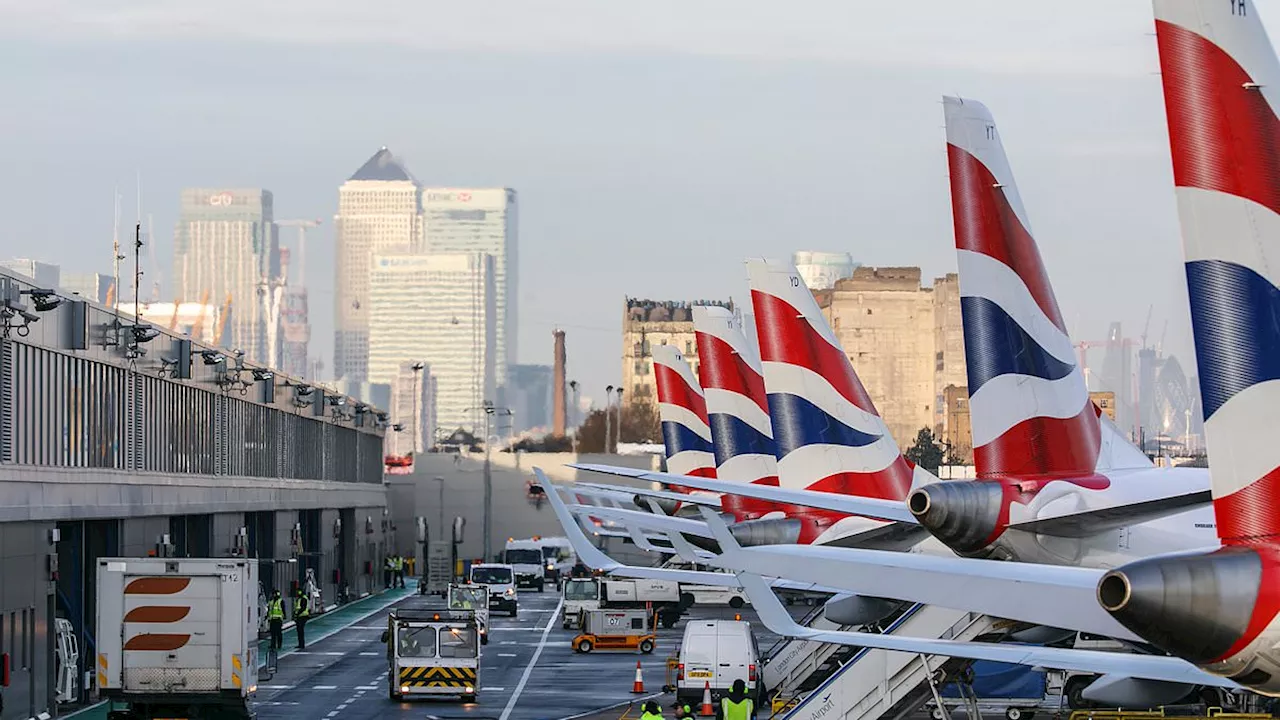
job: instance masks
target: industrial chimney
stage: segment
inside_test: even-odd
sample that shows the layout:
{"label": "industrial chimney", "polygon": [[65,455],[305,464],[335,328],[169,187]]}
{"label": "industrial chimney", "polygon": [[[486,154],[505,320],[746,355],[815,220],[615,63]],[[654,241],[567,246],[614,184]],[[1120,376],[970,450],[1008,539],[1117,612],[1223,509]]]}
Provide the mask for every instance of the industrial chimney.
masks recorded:
{"label": "industrial chimney", "polygon": [[554,342],[553,381],[553,436],[562,437],[566,434],[566,361],[565,332],[557,329],[553,332]]}

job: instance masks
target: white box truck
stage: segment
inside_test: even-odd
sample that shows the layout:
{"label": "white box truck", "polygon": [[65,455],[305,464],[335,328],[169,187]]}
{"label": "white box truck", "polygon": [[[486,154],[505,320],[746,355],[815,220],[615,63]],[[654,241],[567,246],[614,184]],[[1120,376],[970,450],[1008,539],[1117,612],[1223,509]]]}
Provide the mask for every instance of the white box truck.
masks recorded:
{"label": "white box truck", "polygon": [[157,718],[252,718],[248,702],[257,689],[257,633],[258,627],[257,562],[238,559],[102,558],[97,567],[97,640],[96,675],[100,694],[107,699],[128,704],[128,710],[112,710],[110,720],[153,720]]}

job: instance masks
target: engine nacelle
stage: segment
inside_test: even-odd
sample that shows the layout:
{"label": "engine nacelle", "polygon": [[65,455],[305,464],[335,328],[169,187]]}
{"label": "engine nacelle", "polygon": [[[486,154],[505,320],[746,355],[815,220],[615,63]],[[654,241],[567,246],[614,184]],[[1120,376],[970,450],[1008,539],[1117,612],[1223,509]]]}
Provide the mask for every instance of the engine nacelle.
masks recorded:
{"label": "engine nacelle", "polygon": [[833,598],[824,605],[824,615],[826,619],[839,625],[859,627],[879,622],[896,610],[903,603],[894,600],[855,595],[845,597]]}
{"label": "engine nacelle", "polygon": [[[1274,622],[1260,631],[1267,637],[1252,637],[1241,647],[1248,634],[1258,635],[1258,628],[1251,629],[1263,581],[1264,563],[1273,562],[1251,547],[1227,546],[1208,553],[1169,555],[1134,561],[1107,573],[1098,584],[1097,595],[1099,602],[1116,620],[1160,649],[1204,667],[1207,671],[1227,676],[1248,687],[1271,695],[1280,691],[1280,665],[1270,651]],[[1273,618],[1258,618],[1264,624]]]}
{"label": "engine nacelle", "polygon": [[1176,704],[1195,689],[1190,684],[1142,679],[1111,675],[1105,675],[1090,683],[1082,692],[1082,697],[1103,707],[1153,707]]}
{"label": "engine nacelle", "polygon": [[908,498],[908,507],[920,524],[941,541],[956,552],[963,555],[982,555],[998,529],[1000,513],[1004,502],[1003,486],[997,481],[950,481],[930,484],[913,491]]}
{"label": "engine nacelle", "polygon": [[[761,519],[732,523],[732,517],[727,517],[729,529],[737,542],[744,547],[781,544],[794,544],[798,542],[802,526],[801,520],[789,518],[775,518]],[[695,547],[717,553],[721,552],[718,544],[714,539],[686,534],[683,536]]]}
{"label": "engine nacelle", "polygon": [[638,494],[634,496],[633,501],[637,508],[646,512],[652,512],[649,502],[653,501],[662,509],[663,513],[669,516],[674,516],[680,508],[682,504],[677,501],[665,498],[657,498],[645,495]]}

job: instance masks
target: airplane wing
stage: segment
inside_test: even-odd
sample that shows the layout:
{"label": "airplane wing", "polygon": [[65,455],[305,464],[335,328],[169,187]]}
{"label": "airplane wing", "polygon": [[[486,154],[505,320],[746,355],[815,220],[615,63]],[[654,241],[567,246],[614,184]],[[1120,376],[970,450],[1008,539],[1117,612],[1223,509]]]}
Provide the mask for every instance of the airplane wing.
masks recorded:
{"label": "airplane wing", "polygon": [[[595,489],[609,493],[610,497],[615,497],[619,499],[630,500],[638,494],[689,504],[720,508],[721,504],[720,499],[714,496],[698,494],[689,494],[646,488],[629,488],[584,482],[574,483],[575,488],[590,489]],[[627,490],[631,490],[631,495],[627,495]]]}
{"label": "airplane wing", "polygon": [[1160,497],[1134,503],[1090,510],[1041,519],[1035,519],[1009,524],[1009,528],[1046,535],[1075,538],[1092,536],[1106,531],[1179,513],[1211,501],[1211,490],[1205,489],[1167,497]]}
{"label": "airplane wing", "polygon": [[921,654],[938,655],[1017,664],[1070,671],[1106,674],[1161,681],[1239,689],[1238,685],[1229,679],[1206,673],[1190,663],[1175,657],[1054,648],[1030,645],[1002,644],[919,638],[850,631],[817,630],[797,624],[759,576],[749,573],[739,573],[739,579],[761,621],[769,630],[780,635],[831,643]]}
{"label": "airplane wing", "polygon": [[1139,641],[1143,640],[1114,619],[1096,600],[1096,588],[1105,570],[1041,565],[851,548],[787,545],[741,548],[719,516],[704,511],[704,516],[723,553],[705,562],[731,570],[822,583],[863,596],[899,599],[981,613],[1002,618],[1089,632],[1119,639]]}
{"label": "airplane wing", "polygon": [[[722,573],[630,566],[617,562],[593,545],[576,522],[564,501],[557,492],[557,486],[551,483],[540,468],[534,468],[534,473],[545,490],[545,494],[578,557],[588,567],[624,577],[675,581],[692,584],[740,587],[735,575]],[[840,594],[839,590],[822,584],[779,579],[773,583],[773,588],[805,592]]]}
{"label": "airplane wing", "polygon": [[666,484],[672,484],[709,491],[733,494],[786,504],[799,505],[888,521],[919,525],[904,502],[805,490],[797,490],[777,487],[671,474],[630,468],[591,464],[571,464],[568,466],[578,469]]}

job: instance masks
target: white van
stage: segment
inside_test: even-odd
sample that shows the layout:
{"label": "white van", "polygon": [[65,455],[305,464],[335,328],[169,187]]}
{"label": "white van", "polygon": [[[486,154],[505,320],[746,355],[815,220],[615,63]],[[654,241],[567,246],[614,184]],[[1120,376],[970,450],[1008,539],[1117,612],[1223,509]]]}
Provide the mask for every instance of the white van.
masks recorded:
{"label": "white van", "polygon": [[677,675],[677,704],[696,705],[701,702],[706,685],[710,684],[713,702],[726,695],[737,678],[746,681],[748,695],[754,699],[756,708],[760,708],[768,697],[760,677],[761,668],[759,650],[749,622],[720,620],[689,620],[686,624],[684,637],[679,650],[679,661]]}
{"label": "white van", "polygon": [[489,592],[489,601],[488,606],[491,611],[495,609],[507,612],[510,617],[516,617],[518,610],[518,596],[515,583],[515,571],[510,565],[485,563],[472,565],[470,571],[470,583],[480,585],[487,585]]}

